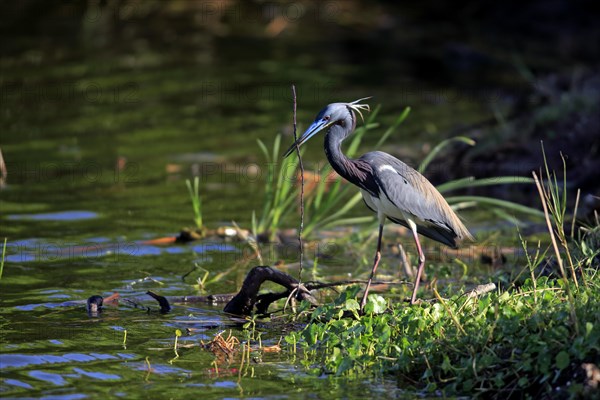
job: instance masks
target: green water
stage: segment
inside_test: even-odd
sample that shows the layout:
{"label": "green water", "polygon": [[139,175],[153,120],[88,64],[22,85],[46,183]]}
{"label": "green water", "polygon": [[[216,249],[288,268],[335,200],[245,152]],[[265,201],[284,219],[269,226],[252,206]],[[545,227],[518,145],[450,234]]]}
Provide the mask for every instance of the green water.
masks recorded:
{"label": "green water", "polygon": [[[428,55],[428,49],[399,48],[398,54],[385,58],[392,46],[376,46],[358,30],[344,33],[314,17],[295,31],[274,38],[266,35],[261,20],[247,26],[233,24],[226,35],[199,28],[185,20],[177,35],[165,27],[154,29],[135,19],[123,24],[120,36],[109,36],[109,45],[102,42],[102,24],[89,20],[44,42],[41,36],[16,34],[1,63],[1,147],[8,170],[7,185],[0,192],[0,238],[8,237],[7,259],[0,285],[0,376],[1,397],[95,398],[100,396],[181,398],[200,394],[205,398],[236,397],[302,397],[309,392],[318,397],[352,397],[370,395],[402,396],[402,388],[387,379],[349,383],[338,378],[308,376],[288,348],[279,354],[266,354],[239,378],[239,359],[216,370],[212,354],[197,347],[181,348],[176,360],[172,349],[176,329],[194,328],[192,333],[179,338],[181,344],[196,344],[226,329],[243,338],[241,326],[220,312],[222,306],[176,306],[167,316],[128,307],[109,307],[98,317],[88,317],[83,306],[62,304],[118,291],[122,296],[139,296],[151,289],[165,295],[201,294],[194,286],[198,273],[186,279],[180,278],[197,264],[210,273],[205,293],[234,293],[248,270],[235,264],[249,251],[239,243],[212,238],[185,245],[153,246],[142,241],[176,234],[182,226],[191,226],[193,216],[184,181],[194,175],[200,175],[205,224],[210,228],[237,223],[249,229],[253,210],[260,210],[267,167],[255,140],[271,143],[278,133],[284,134],[284,143],[291,143],[291,82],[298,87],[298,129],[306,127],[320,108],[328,103],[373,95],[372,105],[383,104],[379,120],[384,125],[364,142],[365,152],[407,104],[414,110],[400,133],[389,140],[385,149],[414,162],[422,153],[420,145],[435,143],[444,131],[491,117],[494,107],[482,98],[496,90],[429,79],[410,69],[405,56]],[[342,256],[323,265],[322,277],[368,269],[354,256]],[[324,159],[318,139],[307,148],[307,168],[316,168]],[[263,344],[275,344],[282,334],[263,325]],[[56,26],[77,19],[77,12],[55,20]],[[283,255],[268,250],[265,263],[273,263]],[[288,252],[282,257],[294,262],[298,255]],[[361,203],[355,214],[367,214]],[[315,26],[324,29],[320,35],[312,30]],[[163,16],[158,21],[176,23]]]}

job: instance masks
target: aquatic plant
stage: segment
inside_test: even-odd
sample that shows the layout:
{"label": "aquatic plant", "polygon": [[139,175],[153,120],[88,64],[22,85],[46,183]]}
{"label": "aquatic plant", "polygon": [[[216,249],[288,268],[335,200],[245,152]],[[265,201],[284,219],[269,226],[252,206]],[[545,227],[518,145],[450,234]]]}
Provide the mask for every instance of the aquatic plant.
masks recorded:
{"label": "aquatic plant", "polygon": [[194,213],[194,221],[196,226],[198,230],[203,230],[202,205],[201,198],[199,194],[199,177],[195,176],[193,181],[193,185],[191,179],[186,179],[186,184],[191,201]]}
{"label": "aquatic plant", "polygon": [[[305,367],[317,375],[330,374],[358,378],[394,374],[407,389],[411,387],[428,392],[442,391],[445,395],[478,394],[505,398],[529,393],[535,397],[551,395],[557,387],[576,393],[583,390],[583,379],[573,379],[582,375],[581,364],[599,359],[600,325],[597,317],[600,313],[600,277],[598,273],[587,270],[589,288],[577,289],[572,280],[567,283],[543,277],[528,279],[517,289],[494,292],[477,299],[460,293],[444,299],[434,287],[437,301],[419,306],[397,306],[377,295],[371,295],[363,316],[352,318],[343,317],[349,312],[357,313],[359,306],[356,297],[360,287],[351,287],[334,302],[320,307],[313,313],[311,321],[303,331],[290,333],[285,342],[301,348]],[[572,304],[567,291],[578,292]],[[568,318],[573,304],[575,322]]]}
{"label": "aquatic plant", "polygon": [[276,135],[271,152],[267,148],[261,140],[257,140],[259,146],[266,160],[268,167],[267,176],[265,182],[265,188],[263,204],[263,210],[259,220],[254,211],[252,214],[252,231],[255,237],[262,233],[266,233],[270,242],[274,240],[282,220],[287,213],[290,212],[292,203],[296,197],[293,184],[295,179],[290,177],[290,173],[294,174],[297,167],[297,162],[295,158],[289,157],[279,162],[281,157],[279,153],[281,141],[281,135]]}

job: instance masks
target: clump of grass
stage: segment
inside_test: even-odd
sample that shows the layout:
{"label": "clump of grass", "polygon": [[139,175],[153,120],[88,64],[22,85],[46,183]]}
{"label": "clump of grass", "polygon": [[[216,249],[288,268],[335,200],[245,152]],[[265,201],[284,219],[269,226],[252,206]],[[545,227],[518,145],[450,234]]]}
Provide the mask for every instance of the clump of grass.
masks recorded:
{"label": "clump of grass", "polygon": [[202,205],[201,198],[199,192],[199,177],[194,177],[193,184],[190,179],[186,179],[186,184],[188,191],[192,204],[194,215],[194,222],[198,231],[203,229],[202,209]]}
{"label": "clump of grass", "polygon": [[[557,238],[564,251],[564,255],[568,261],[572,278],[577,288],[578,286],[578,281],[565,230],[567,201],[566,192],[566,163],[564,157],[561,153],[563,165],[563,182],[562,186],[558,184],[557,178],[555,172],[550,172],[542,142],[542,150],[544,161],[546,176],[546,183],[538,179],[537,174],[533,171],[533,176],[542,202],[550,236],[562,276],[566,281],[567,277],[563,264],[563,259],[556,240]],[[585,281],[583,274],[581,278]]]}
{"label": "clump of grass", "polygon": [[297,160],[293,157],[289,157],[280,161],[280,155],[281,136],[277,134],[270,153],[265,144],[260,140],[257,141],[260,148],[266,160],[268,167],[267,177],[265,183],[265,191],[263,205],[263,210],[260,219],[257,219],[255,211],[252,215],[252,230],[255,237],[262,233],[266,234],[269,241],[274,241],[281,222],[284,217],[292,208],[291,206],[296,196],[293,195],[295,178],[294,176],[297,165]]}

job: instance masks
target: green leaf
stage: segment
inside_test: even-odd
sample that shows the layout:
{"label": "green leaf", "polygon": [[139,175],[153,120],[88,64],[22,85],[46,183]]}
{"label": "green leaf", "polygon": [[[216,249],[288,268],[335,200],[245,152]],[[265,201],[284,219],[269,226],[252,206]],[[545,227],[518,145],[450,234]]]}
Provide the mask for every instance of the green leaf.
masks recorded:
{"label": "green leaf", "polygon": [[589,336],[593,329],[594,325],[593,323],[588,321],[585,326],[586,330],[586,334],[585,335],[586,337]]}
{"label": "green leaf", "polygon": [[453,142],[460,142],[465,143],[473,147],[476,143],[473,139],[463,136],[457,136],[444,140],[434,147],[425,158],[421,163],[418,168],[418,172],[423,173],[431,162],[437,155],[441,150]]}
{"label": "green leaf", "polygon": [[405,107],[405,108],[398,118],[396,120],[393,125],[388,128],[378,141],[375,146],[375,148],[379,148],[397,128],[408,116],[409,112],[410,114],[411,108],[409,107]]}
{"label": "green leaf", "polygon": [[339,348],[337,347],[335,347],[330,357],[330,360],[335,363],[339,362],[338,361],[338,359],[341,359],[341,352]]}
{"label": "green leaf", "polygon": [[353,367],[353,360],[349,357],[344,357],[338,366],[337,370],[336,371],[336,375],[341,375],[345,372],[349,370]]}
{"label": "green leaf", "polygon": [[528,385],[529,383],[529,379],[526,377],[522,377],[518,379],[518,384],[520,387],[524,387]]}
{"label": "green leaf", "polygon": [[304,330],[304,338],[308,345],[315,345],[317,342],[317,337],[319,330],[317,324],[310,324],[307,329]]}
{"label": "green leaf", "polygon": [[563,350],[558,353],[555,360],[556,367],[561,370],[562,370],[567,367],[570,363],[570,359],[569,354],[565,351]]}
{"label": "green leaf", "polygon": [[518,184],[522,183],[533,184],[534,182],[533,178],[513,176],[500,176],[496,177],[477,179],[473,177],[468,177],[455,180],[441,184],[436,187],[440,193],[442,193],[447,191],[465,188],[470,188],[482,186],[486,186],[504,184]]}
{"label": "green leaf", "polygon": [[451,197],[446,197],[447,202],[451,205],[455,203],[473,201],[478,203],[491,205],[501,207],[517,212],[528,214],[533,216],[544,217],[544,213],[542,211],[529,207],[516,203],[504,200],[494,198],[479,196],[455,196]]}
{"label": "green leaf", "polygon": [[387,308],[387,302],[382,296],[378,295],[369,295],[368,300],[365,306],[365,313],[370,314],[380,314],[384,313]]}
{"label": "green leaf", "polygon": [[357,300],[352,298],[347,300],[346,301],[344,305],[344,309],[349,311],[358,310],[360,309],[360,306]]}
{"label": "green leaf", "polygon": [[259,139],[257,139],[257,142],[267,161],[268,162],[270,163],[271,161],[269,153],[267,148],[265,144]]}

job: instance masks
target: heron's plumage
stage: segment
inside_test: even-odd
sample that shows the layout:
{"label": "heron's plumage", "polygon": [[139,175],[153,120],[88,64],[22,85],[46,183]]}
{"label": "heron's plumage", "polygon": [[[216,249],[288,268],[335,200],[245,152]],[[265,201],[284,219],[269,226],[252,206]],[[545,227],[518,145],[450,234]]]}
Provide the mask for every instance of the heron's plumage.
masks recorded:
{"label": "heron's plumage", "polygon": [[408,227],[407,218],[412,219],[416,224],[419,232],[425,236],[454,248],[457,247],[457,240],[472,239],[471,235],[460,219],[433,185],[421,174],[403,162],[387,153],[379,151],[365,153],[360,159],[369,164],[374,178],[380,191],[379,197],[384,196],[394,206],[386,205],[386,201],[381,201],[384,214],[392,221]]}
{"label": "heron's plumage", "polygon": [[368,104],[360,104],[360,99],[350,103],[332,103],[321,110],[312,124],[287,151],[283,157],[289,156],[296,147],[301,145],[319,132],[326,129],[325,144],[325,154],[333,169],[341,176],[358,187],[368,208],[377,213],[379,221],[379,230],[377,251],[371,273],[361,303],[361,309],[365,305],[370,284],[379,263],[383,228],[386,219],[409,228],[413,234],[419,256],[419,265],[411,299],[411,304],[415,302],[419,282],[424,269],[425,255],[421,247],[418,236],[420,234],[456,249],[458,242],[464,239],[473,239],[470,233],[437,189],[420,173],[391,155],[380,151],[369,152],[357,159],[350,159],[341,150],[342,141],[354,132],[356,125],[356,112],[362,117],[361,111],[369,111]]}
{"label": "heron's plumage", "polygon": [[[342,177],[360,188],[364,200],[368,207],[378,214],[381,223],[385,222],[385,217],[396,223],[410,228],[409,219],[413,221],[417,227],[417,232],[455,249],[461,240],[472,237],[462,222],[435,187],[420,173],[388,153],[377,151],[367,153],[357,159],[350,159],[343,154],[341,147],[343,141],[354,129],[356,120],[352,109],[348,109],[344,119],[332,123],[327,131],[325,141],[325,154],[335,171]],[[326,114],[325,110],[318,115],[320,119]]]}

